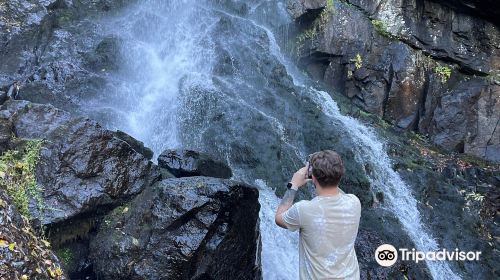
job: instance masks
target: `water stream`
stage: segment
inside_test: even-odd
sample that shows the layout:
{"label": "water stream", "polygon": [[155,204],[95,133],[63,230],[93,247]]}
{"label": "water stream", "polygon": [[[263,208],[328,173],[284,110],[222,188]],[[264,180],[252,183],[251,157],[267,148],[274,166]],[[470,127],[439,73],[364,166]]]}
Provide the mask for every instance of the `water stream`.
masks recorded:
{"label": "water stream", "polygon": [[[236,178],[256,185],[260,188],[262,247],[262,259],[264,279],[298,279],[297,235],[274,226],[274,211],[279,201],[274,192],[273,185],[282,180],[302,163],[305,155],[316,148],[307,137],[310,132],[304,126],[300,117],[314,111],[324,117],[326,124],[340,129],[354,144],[352,148],[358,162],[363,165],[369,164],[373,171],[368,176],[373,188],[384,193],[386,205],[398,219],[418,249],[423,251],[436,250],[439,246],[423,223],[410,188],[392,168],[383,144],[372,130],[354,119],[342,115],[329,94],[311,87],[306,77],[282,53],[275,37],[276,27],[290,21],[282,1],[170,1],[148,0],[139,2],[119,17],[109,19],[102,33],[118,37],[122,44],[123,68],[109,77],[112,86],[105,91],[109,94],[95,111],[111,107],[113,117],[107,125],[124,130],[143,142],[157,154],[166,148],[183,147],[195,148],[216,154],[230,163]],[[447,274],[449,279],[459,278],[445,262],[428,262],[427,265],[434,279]],[[304,98],[310,101],[304,104]]]}

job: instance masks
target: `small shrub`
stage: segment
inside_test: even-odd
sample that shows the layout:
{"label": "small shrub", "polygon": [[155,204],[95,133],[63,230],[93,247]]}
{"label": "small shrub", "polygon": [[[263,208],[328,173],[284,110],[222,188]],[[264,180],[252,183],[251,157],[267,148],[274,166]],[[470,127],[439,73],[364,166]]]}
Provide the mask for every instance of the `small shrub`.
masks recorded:
{"label": "small shrub", "polygon": [[355,57],[350,60],[350,61],[354,63],[356,69],[360,69],[362,67],[363,61],[361,56],[358,52]]}
{"label": "small shrub", "polygon": [[440,77],[442,83],[446,83],[451,76],[452,71],[451,68],[450,68],[446,66],[441,66],[439,65],[434,68],[434,72]]}

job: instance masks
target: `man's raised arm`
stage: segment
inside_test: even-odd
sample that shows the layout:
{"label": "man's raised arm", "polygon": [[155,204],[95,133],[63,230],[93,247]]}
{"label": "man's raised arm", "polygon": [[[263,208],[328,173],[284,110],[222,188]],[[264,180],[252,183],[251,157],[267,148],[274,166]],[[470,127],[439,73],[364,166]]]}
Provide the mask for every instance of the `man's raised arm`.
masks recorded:
{"label": "man's raised arm", "polygon": [[283,197],[281,202],[278,207],[275,216],[275,221],[277,225],[283,228],[288,228],[283,218],[283,214],[291,207],[292,207],[298,188],[306,184],[307,178],[307,167],[303,167],[296,172],[293,176],[291,182],[291,188],[287,189]]}

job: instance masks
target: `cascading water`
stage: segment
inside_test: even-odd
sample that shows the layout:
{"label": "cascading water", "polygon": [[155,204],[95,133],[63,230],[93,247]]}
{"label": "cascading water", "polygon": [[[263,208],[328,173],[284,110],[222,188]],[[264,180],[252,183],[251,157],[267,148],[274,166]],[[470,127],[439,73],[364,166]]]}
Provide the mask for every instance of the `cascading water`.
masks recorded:
{"label": "cascading water", "polygon": [[179,84],[183,82],[195,83],[201,81],[209,81],[208,75],[214,55],[210,40],[204,32],[217,20],[212,17],[207,17],[207,13],[189,4],[185,1],[168,1],[146,0],[128,10],[125,14],[111,19],[104,25],[105,29],[103,33],[119,38],[121,45],[122,66],[120,70],[109,77],[111,86],[106,91],[112,96],[107,96],[95,104],[96,111],[100,111],[105,106],[113,111],[115,117],[109,120],[110,125],[126,131],[138,139],[144,140],[147,146],[151,148],[156,152],[160,152],[166,148],[171,148],[179,145],[177,122],[177,115],[179,103]]}
{"label": "cascading water", "polygon": [[[273,28],[289,21],[281,1],[171,1],[149,0],[139,2],[120,16],[109,20],[103,31],[105,35],[118,37],[122,43],[123,68],[110,75],[109,95],[97,101],[96,112],[104,107],[112,109],[115,117],[108,121],[109,126],[124,130],[144,142],[158,154],[162,149],[182,146],[207,151],[227,160],[234,170],[235,178],[258,186],[260,190],[263,274],[265,279],[296,279],[298,274],[297,236],[274,225],[274,212],[279,201],[271,187],[284,182],[292,172],[300,167],[308,152],[328,147],[330,134],[340,133],[350,139],[357,163],[370,165],[373,171],[368,176],[373,188],[385,194],[387,206],[398,219],[418,249],[424,251],[438,249],[438,245],[421,220],[416,203],[409,188],[392,168],[382,142],[378,140],[374,132],[353,119],[340,114],[336,104],[328,94],[307,86],[307,79],[282,54],[273,33]],[[428,262],[427,266],[435,280],[446,274],[450,278],[458,278],[445,262]]]}

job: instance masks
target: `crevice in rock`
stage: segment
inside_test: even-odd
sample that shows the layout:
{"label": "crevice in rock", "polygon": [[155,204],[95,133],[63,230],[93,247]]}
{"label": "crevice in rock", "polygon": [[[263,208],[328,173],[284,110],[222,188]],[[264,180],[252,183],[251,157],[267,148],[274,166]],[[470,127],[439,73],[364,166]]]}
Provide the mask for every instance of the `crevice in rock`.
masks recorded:
{"label": "crevice in rock", "polygon": [[416,112],[416,116],[412,129],[413,131],[418,132],[420,126],[420,122],[425,115],[426,113],[426,109],[425,107],[427,99],[427,95],[429,94],[429,88],[430,86],[429,77],[425,77],[421,96],[419,101],[418,102],[418,106]]}
{"label": "crevice in rock", "polygon": [[487,158],[487,150],[489,145],[490,145],[492,138],[493,140],[493,136],[494,136],[497,129],[500,123],[500,119],[498,119],[492,133],[485,146],[484,151],[483,157],[486,158]]}
{"label": "crevice in rock", "polygon": [[179,228],[183,225],[192,220],[194,220],[198,221],[197,217],[196,219],[196,214],[203,210],[206,206],[211,204],[212,202],[213,201],[208,201],[206,202],[200,206],[193,208],[185,213],[179,217],[167,227],[166,226],[166,230],[171,231],[173,231]]}
{"label": "crevice in rock", "polygon": [[302,29],[312,24],[315,19],[319,16],[324,9],[324,7],[316,9],[309,9],[302,15],[296,19],[296,21]]}
{"label": "crevice in rock", "polygon": [[387,119],[386,110],[387,110],[388,102],[389,97],[392,86],[394,76],[395,72],[394,74],[393,64],[391,63],[389,67],[387,85],[387,89],[386,89],[383,101],[382,116],[383,119]]}

